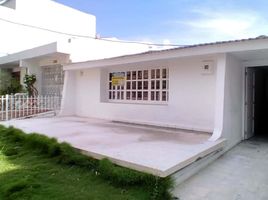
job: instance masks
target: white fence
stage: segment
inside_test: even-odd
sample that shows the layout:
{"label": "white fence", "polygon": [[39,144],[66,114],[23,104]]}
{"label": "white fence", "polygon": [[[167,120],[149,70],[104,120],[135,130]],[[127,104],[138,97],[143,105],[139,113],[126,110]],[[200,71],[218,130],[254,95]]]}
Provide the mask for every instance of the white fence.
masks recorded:
{"label": "white fence", "polygon": [[20,94],[18,95],[10,95],[0,96],[0,121],[5,121],[18,118],[22,118],[31,117],[35,115],[44,114],[44,113],[53,112],[56,114],[60,109],[61,101],[61,97],[59,96],[39,96],[31,97],[26,95]]}

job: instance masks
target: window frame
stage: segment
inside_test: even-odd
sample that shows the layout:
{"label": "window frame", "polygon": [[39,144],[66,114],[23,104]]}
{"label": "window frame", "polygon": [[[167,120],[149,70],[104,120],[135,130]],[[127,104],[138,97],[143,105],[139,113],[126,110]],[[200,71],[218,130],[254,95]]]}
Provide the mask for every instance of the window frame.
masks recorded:
{"label": "window frame", "polygon": [[[162,66],[160,67],[135,68],[125,70],[116,69],[108,71],[108,78],[107,76],[108,83],[106,87],[107,89],[106,93],[107,97],[107,101],[111,103],[136,104],[154,104],[165,105],[169,103],[169,82],[170,84],[169,68]],[[118,72],[125,72],[125,79],[123,88],[122,90],[122,86],[112,86],[111,73],[115,73]],[[159,100],[152,100],[151,99],[151,95],[154,91],[154,99],[156,99],[157,92],[159,92]],[[133,91],[137,95],[135,100],[131,98]],[[144,75],[144,71],[148,71],[148,78],[146,79]],[[156,77],[156,71],[160,69],[159,78]],[[163,100],[163,92],[166,92],[166,100]],[[147,91],[147,96],[148,100],[144,100],[144,95]],[[132,90],[132,83],[135,82],[136,87]],[[166,77],[163,77],[163,70],[166,70]],[[143,100],[138,99],[138,93],[141,92],[141,99]],[[142,70],[142,77],[143,78],[139,79],[139,74]],[[166,87],[167,88],[163,89],[163,84],[166,80]],[[156,89],[156,85],[159,80],[159,89]],[[130,99],[127,99],[127,93],[130,92]],[[143,89],[138,89],[139,83],[137,82],[141,82],[141,88]],[[145,89],[144,84],[146,81],[148,89]],[[155,76],[152,77],[152,71],[155,70]],[[118,91],[120,93],[119,97],[121,98],[117,99],[117,95]],[[130,72],[130,79],[127,79],[128,75],[128,72]],[[136,78],[134,80],[132,74],[134,72]],[[109,97],[113,96],[113,92],[115,95],[115,99]],[[128,83],[130,83],[130,89],[127,88]],[[155,87],[152,89],[152,83],[154,83]],[[122,91],[123,93],[123,99],[121,99]],[[112,88],[115,87],[115,89]]]}

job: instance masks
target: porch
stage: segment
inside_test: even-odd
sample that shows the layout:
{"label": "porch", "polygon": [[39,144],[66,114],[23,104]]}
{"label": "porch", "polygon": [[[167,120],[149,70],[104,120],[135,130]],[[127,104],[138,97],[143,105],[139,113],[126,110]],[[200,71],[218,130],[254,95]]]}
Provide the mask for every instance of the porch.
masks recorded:
{"label": "porch", "polygon": [[119,165],[141,171],[147,172],[161,177],[165,177],[171,175],[201,158],[220,150],[224,147],[224,140],[208,141],[211,133],[198,132],[164,128],[158,128],[150,126],[142,126],[89,118],[71,117],[56,117],[54,118],[33,118],[25,120],[13,120],[0,123],[9,126],[13,126],[29,133],[34,132],[40,133],[48,136],[57,138],[61,142],[65,141],[69,143],[74,147],[78,149],[83,153],[98,159],[107,158]]}

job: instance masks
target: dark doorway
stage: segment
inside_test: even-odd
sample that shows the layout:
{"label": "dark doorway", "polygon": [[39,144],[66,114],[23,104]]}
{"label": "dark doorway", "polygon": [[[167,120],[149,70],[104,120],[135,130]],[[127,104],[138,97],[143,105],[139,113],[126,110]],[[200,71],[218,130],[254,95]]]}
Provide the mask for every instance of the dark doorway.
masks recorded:
{"label": "dark doorway", "polygon": [[247,69],[246,74],[246,108],[247,106],[246,112],[248,113],[247,120],[248,131],[252,130],[252,134],[248,133],[248,135],[257,137],[268,138],[268,65],[263,67],[251,67]]}

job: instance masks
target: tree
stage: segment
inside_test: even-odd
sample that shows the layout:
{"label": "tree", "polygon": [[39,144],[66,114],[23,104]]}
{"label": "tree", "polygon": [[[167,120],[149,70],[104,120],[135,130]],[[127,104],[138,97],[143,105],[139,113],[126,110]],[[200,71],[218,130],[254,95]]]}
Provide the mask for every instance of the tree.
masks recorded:
{"label": "tree", "polygon": [[19,81],[13,77],[12,77],[11,73],[6,70],[0,70],[0,95],[13,94],[21,92],[23,88]]}
{"label": "tree", "polygon": [[38,92],[34,85],[36,81],[36,75],[33,74],[31,75],[26,74],[24,78],[24,81],[25,87],[27,91],[29,96],[37,96],[38,94]]}

